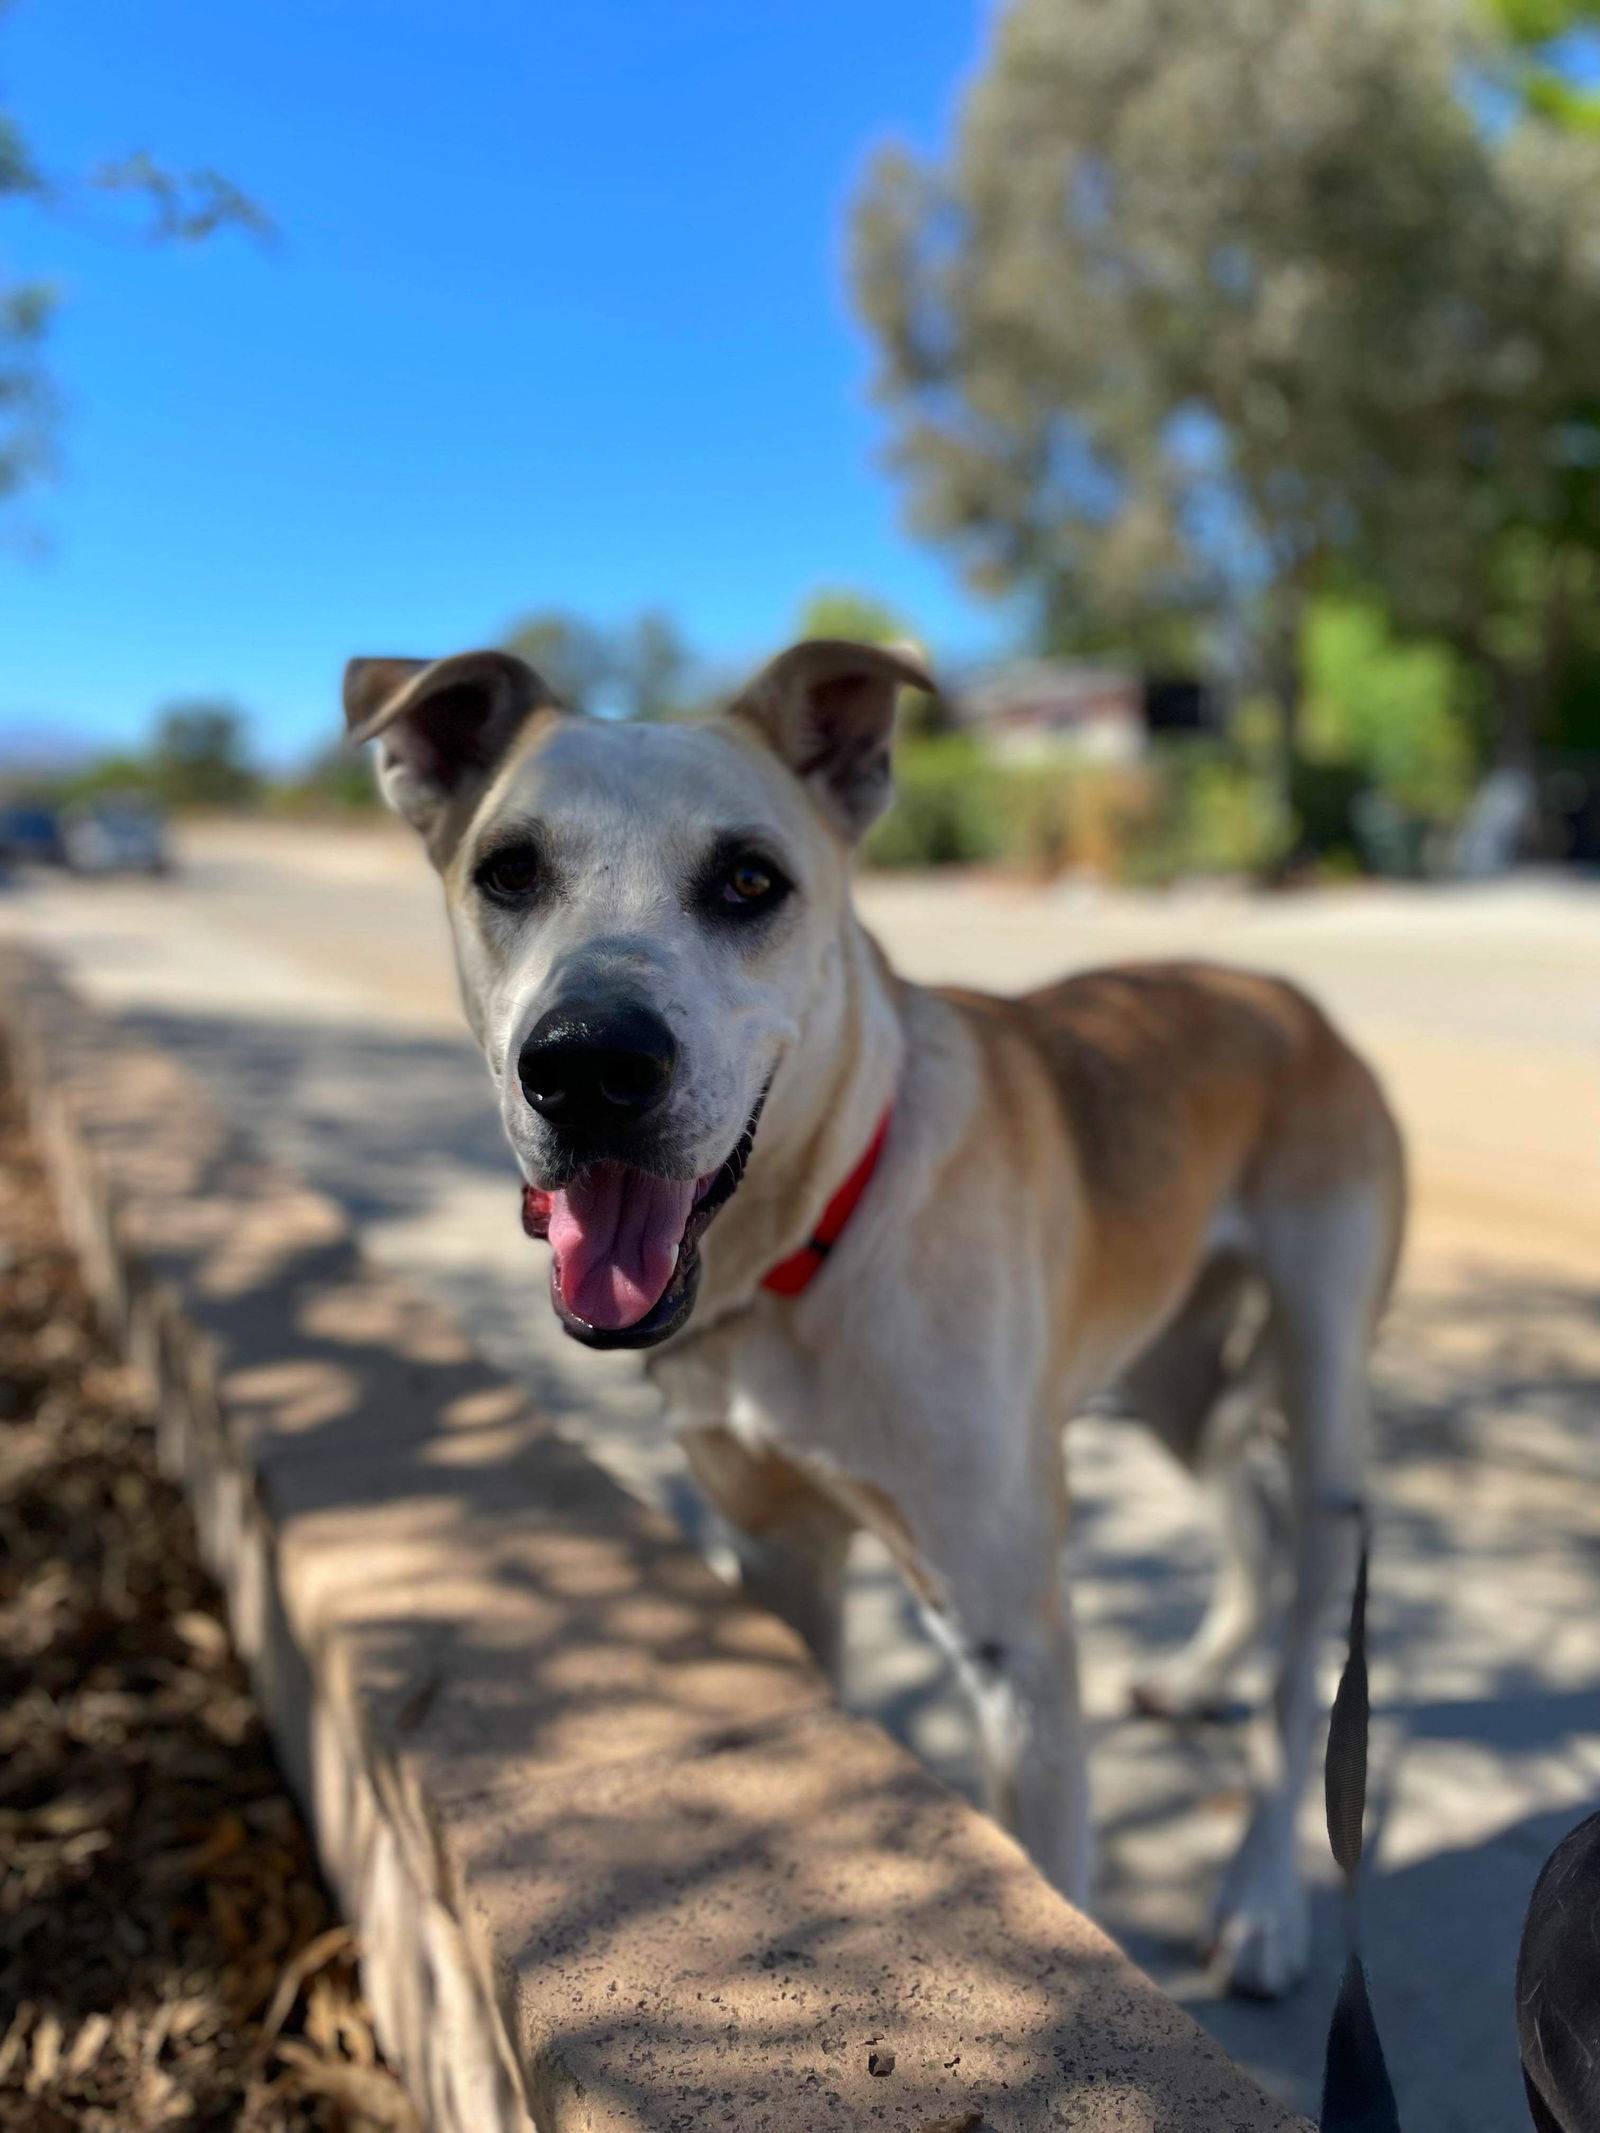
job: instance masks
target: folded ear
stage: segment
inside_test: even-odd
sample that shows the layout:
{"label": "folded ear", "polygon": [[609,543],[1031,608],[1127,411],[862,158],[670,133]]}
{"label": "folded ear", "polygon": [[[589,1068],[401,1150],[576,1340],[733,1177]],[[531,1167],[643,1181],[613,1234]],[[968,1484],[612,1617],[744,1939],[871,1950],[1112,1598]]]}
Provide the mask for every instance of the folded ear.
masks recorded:
{"label": "folded ear", "polygon": [[476,796],[526,718],[542,704],[554,705],[554,695],[533,669],[509,653],[480,650],[432,662],[389,658],[356,658],[346,666],[343,691],[348,741],[353,746],[378,740],[377,776],[384,799],[432,844],[462,803]]}
{"label": "folded ear", "polygon": [[845,838],[858,839],[885,808],[891,795],[890,744],[898,690],[905,687],[936,695],[936,686],[914,646],[884,648],[842,640],[814,639],[793,646],[770,663],[730,707],[730,713],[755,725]]}

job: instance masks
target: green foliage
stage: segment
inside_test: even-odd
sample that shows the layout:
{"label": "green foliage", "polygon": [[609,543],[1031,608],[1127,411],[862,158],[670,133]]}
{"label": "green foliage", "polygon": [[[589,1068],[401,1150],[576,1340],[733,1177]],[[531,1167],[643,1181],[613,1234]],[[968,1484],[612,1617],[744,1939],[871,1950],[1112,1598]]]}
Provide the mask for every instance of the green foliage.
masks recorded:
{"label": "green foliage", "polygon": [[1600,7],[1592,0],[1487,0],[1488,10],[1498,21],[1509,38],[1517,44],[1532,47],[1547,45],[1574,29],[1600,20]]}
{"label": "green foliage", "polygon": [[1553,749],[1600,757],[1600,647],[1592,635],[1574,649],[1564,665],[1555,693],[1545,737]]}
{"label": "green foliage", "polygon": [[1535,115],[1575,131],[1600,134],[1600,95],[1575,83],[1562,61],[1561,41],[1573,33],[1600,25],[1600,4],[1595,0],[1487,0],[1488,13],[1499,25],[1514,53],[1499,70],[1499,81]]}
{"label": "green foliage", "polygon": [[[1475,667],[1505,729],[1525,741],[1549,673],[1551,574],[1542,564],[1530,599],[1506,567],[1507,548],[1531,540],[1548,561],[1571,547],[1600,548],[1600,412],[1592,386],[1600,326],[1600,254],[1592,242],[1600,141],[1523,101],[1513,124],[1491,122],[1473,85],[1510,77],[1517,55],[1470,0],[1013,0],[965,101],[951,153],[934,164],[893,148],[876,160],[853,218],[854,293],[880,350],[879,394],[894,423],[892,463],[908,486],[914,528],[950,547],[978,587],[1031,591],[1056,647],[1114,642],[1154,663],[1191,662],[1208,641],[1245,642],[1293,731],[1304,611],[1330,583],[1364,584],[1407,634],[1446,639]],[[1510,662],[1492,640],[1507,603],[1528,610],[1528,645]]]}
{"label": "green foliage", "polygon": [[905,741],[897,751],[895,805],[866,841],[865,864],[893,869],[996,862],[1040,880],[1071,871],[1106,880],[1162,884],[1193,874],[1254,875],[1268,869],[1284,848],[1286,823],[1269,766],[1219,742],[1185,741],[1164,745],[1147,767],[1110,767],[1063,760],[1018,764],[997,762],[968,734]]}
{"label": "green foliage", "polygon": [[797,637],[837,638],[884,646],[915,640],[915,633],[902,615],[873,595],[845,587],[820,587],[803,604],[797,619]]}
{"label": "green foliage", "polygon": [[504,640],[505,648],[532,666],[568,708],[587,712],[610,677],[612,655],[603,633],[583,618],[556,610],[534,613],[513,627]]}
{"label": "green foliage", "polygon": [[228,703],[197,702],[176,704],[159,714],[149,760],[151,786],[174,807],[235,808],[257,797],[261,781],[248,756],[244,715]]}
{"label": "green foliage", "polygon": [[[33,281],[0,284],[0,498],[23,485],[47,464],[51,400],[39,355],[55,298],[47,284]],[[22,202],[39,203],[48,190],[19,126],[6,114],[0,112],[0,207]]]}
{"label": "green foliage", "polygon": [[537,613],[511,629],[504,646],[532,665],[568,707],[593,714],[643,720],[679,719],[695,708],[699,690],[697,657],[673,617],[660,610],[644,610],[622,627],[611,629],[561,609]]}
{"label": "green foliage", "polygon": [[1310,859],[1334,861],[1353,871],[1359,867],[1362,847],[1360,826],[1361,802],[1371,789],[1363,772],[1349,761],[1300,760],[1294,767],[1289,796],[1294,832],[1292,847],[1288,855],[1298,864]]}
{"label": "green foliage", "polygon": [[1329,597],[1315,603],[1308,619],[1305,646],[1307,686],[1303,733],[1306,755],[1316,764],[1349,766],[1410,815],[1442,825],[1456,821],[1467,803],[1478,765],[1460,662],[1442,644],[1398,642],[1379,609],[1367,602]]}
{"label": "green foliage", "polygon": [[1396,401],[1411,398],[1418,339],[1439,340],[1449,277],[1437,241],[1451,214],[1465,215],[1482,187],[1477,136],[1452,91],[1453,48],[1440,6],[1371,0],[1186,0],[1107,7],[1099,0],[1019,0],[1000,17],[990,61],[967,97],[955,150],[944,168],[923,168],[902,151],[880,158],[856,214],[857,296],[884,354],[881,389],[899,424],[897,463],[910,480],[918,523],[954,542],[980,583],[1039,585],[1062,633],[1072,624],[1141,640],[1185,613],[1216,615],[1240,604],[1258,580],[1270,589],[1302,578],[1369,469],[1378,427],[1398,427]]}
{"label": "green foliage", "polygon": [[868,836],[863,855],[868,865],[890,868],[924,867],[979,862],[999,856],[1003,842],[996,770],[975,741],[965,734],[906,738],[895,753],[895,804]]}
{"label": "green foliage", "polygon": [[248,744],[248,722],[244,713],[232,703],[206,700],[171,704],[155,716],[149,745],[140,751],[120,750],[103,754],[76,771],[47,780],[51,800],[61,804],[115,792],[140,792],[177,809],[229,809],[254,804],[267,790],[266,782],[252,761]]}
{"label": "green foliage", "polygon": [[106,195],[132,195],[150,211],[145,235],[154,242],[198,243],[226,228],[237,228],[267,243],[277,235],[271,220],[249,196],[220,172],[205,168],[178,175],[168,172],[148,152],[142,151],[97,166],[88,182],[92,188]]}
{"label": "green foliage", "polygon": [[1005,763],[999,770],[997,798],[1003,824],[1003,856],[1008,864],[1034,878],[1047,880],[1065,872],[1102,880],[1124,879],[1132,853],[1146,845],[1154,824],[1159,785],[1146,770],[1065,759]]}
{"label": "green foliage", "polygon": [[51,782],[51,797],[54,802],[65,803],[117,792],[141,792],[159,798],[154,767],[148,755],[113,752],[98,757],[81,769]]}
{"label": "green foliage", "polygon": [[272,805],[286,812],[375,812],[381,804],[369,750],[352,750],[341,741],[316,755],[300,774],[276,785],[268,796]]}
{"label": "green foliage", "polygon": [[32,282],[0,288],[0,500],[24,486],[48,467],[54,403],[40,355],[54,306],[54,294],[44,283]]}
{"label": "green foliage", "polygon": [[693,689],[694,655],[673,618],[661,610],[645,610],[620,635],[614,662],[615,678],[621,694],[623,716],[640,720],[668,720],[684,716],[690,705]]}
{"label": "green foliage", "polygon": [[1197,741],[1172,744],[1164,765],[1165,803],[1162,825],[1132,857],[1132,876],[1168,880],[1194,875],[1259,876],[1270,870],[1285,849],[1288,827],[1279,786],[1268,765],[1220,742]]}
{"label": "green foliage", "polygon": [[1288,815],[1272,757],[1212,738],[1174,738],[1159,744],[1138,772],[1082,771],[1076,781],[1076,836],[1068,862],[1098,878],[1142,886],[1164,886],[1192,878],[1256,878],[1268,874],[1279,862],[1288,842]]}

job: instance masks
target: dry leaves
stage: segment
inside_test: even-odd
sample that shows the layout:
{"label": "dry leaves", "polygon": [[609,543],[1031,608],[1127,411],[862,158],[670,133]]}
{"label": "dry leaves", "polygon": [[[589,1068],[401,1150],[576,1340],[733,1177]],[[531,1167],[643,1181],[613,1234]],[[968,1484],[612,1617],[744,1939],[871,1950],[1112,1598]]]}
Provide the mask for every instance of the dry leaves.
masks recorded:
{"label": "dry leaves", "polygon": [[415,2122],[398,2085],[380,2062],[358,1981],[353,1937],[335,1919],[196,1550],[184,1501],[156,1470],[151,1435],[126,1376],[97,1332],[9,1094],[0,1094],[0,2133],[413,2133]]}

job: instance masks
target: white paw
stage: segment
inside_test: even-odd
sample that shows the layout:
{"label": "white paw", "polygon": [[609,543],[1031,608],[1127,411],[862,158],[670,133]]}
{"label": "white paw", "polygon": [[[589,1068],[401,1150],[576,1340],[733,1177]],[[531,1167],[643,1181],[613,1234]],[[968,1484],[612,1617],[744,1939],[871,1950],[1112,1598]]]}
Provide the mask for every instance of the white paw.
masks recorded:
{"label": "white paw", "polygon": [[1210,1953],[1215,1973],[1231,1992],[1250,1997],[1276,2000],[1291,1991],[1307,1974],[1310,1948],[1310,1909],[1305,1889],[1296,1871],[1280,1867],[1252,1871],[1239,1861],[1219,1902]]}

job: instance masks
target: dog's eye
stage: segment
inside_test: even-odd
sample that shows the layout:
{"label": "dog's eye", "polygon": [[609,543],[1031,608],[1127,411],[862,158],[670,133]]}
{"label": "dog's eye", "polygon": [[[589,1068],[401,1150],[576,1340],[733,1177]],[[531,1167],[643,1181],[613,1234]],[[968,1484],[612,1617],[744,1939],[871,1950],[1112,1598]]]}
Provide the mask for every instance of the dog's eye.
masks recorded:
{"label": "dog's eye", "polygon": [[737,864],[730,870],[725,885],[725,894],[735,901],[750,902],[761,900],[770,894],[774,885],[772,875],[757,862],[749,861]]}
{"label": "dog's eye", "polygon": [[772,864],[755,854],[746,854],[735,858],[724,870],[719,885],[719,900],[724,907],[739,912],[755,912],[771,908],[787,892],[789,884]]}
{"label": "dog's eye", "polygon": [[477,868],[475,878],[480,889],[494,900],[505,902],[523,902],[537,890],[540,874],[539,855],[529,846],[512,846],[491,854]]}

